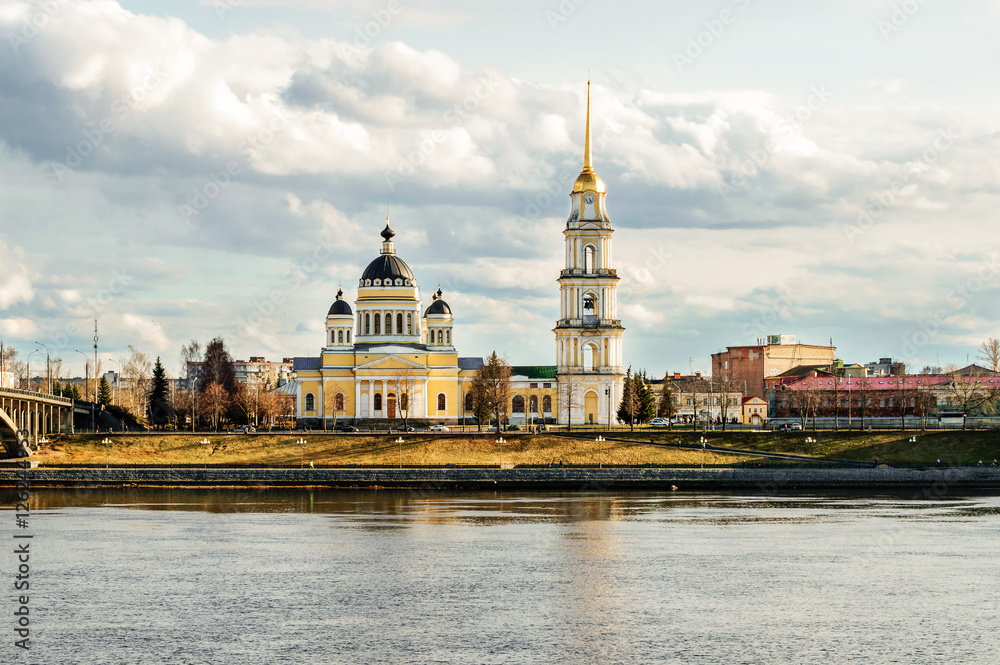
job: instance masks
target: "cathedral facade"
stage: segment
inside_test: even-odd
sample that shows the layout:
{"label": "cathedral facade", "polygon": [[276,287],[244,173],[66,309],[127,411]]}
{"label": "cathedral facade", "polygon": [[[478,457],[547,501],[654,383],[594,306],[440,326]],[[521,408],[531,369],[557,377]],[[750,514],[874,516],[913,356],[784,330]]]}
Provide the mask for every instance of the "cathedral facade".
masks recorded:
{"label": "cathedral facade", "polygon": [[[387,220],[379,254],[362,272],[353,309],[340,289],[325,318],[326,339],[318,357],[294,358],[298,421],[306,426],[350,422],[409,419],[446,424],[473,423],[471,386],[484,358],[458,356],[453,314],[440,289],[432,294],[430,304],[424,310],[416,278],[410,268],[395,252],[393,232]],[[606,187],[592,167],[589,92],[588,96],[584,164],[570,194],[572,208],[564,230],[565,266],[559,275],[560,317],[555,326],[555,366],[512,366],[510,417],[511,423],[607,424],[613,420],[620,400],[623,381],[621,347],[623,328],[617,316],[616,286],[618,278],[612,262],[612,230],[605,206]]]}

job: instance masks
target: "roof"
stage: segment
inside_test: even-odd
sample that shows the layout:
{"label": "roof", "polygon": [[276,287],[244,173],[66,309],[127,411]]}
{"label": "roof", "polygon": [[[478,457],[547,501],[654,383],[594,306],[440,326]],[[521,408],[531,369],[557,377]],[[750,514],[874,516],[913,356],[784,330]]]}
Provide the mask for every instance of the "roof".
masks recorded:
{"label": "roof", "polygon": [[424,316],[431,315],[451,315],[452,313],[449,305],[442,298],[443,293],[439,287],[436,293],[432,295],[433,302],[427,308],[424,313]]}
{"label": "roof", "polygon": [[297,396],[298,382],[297,380],[291,380],[282,385],[275,388],[269,392],[280,395]]}
{"label": "roof", "polygon": [[557,366],[511,366],[511,376],[523,376],[529,379],[556,379]]}
{"label": "roof", "polygon": [[293,360],[293,371],[310,370],[319,370],[322,365],[322,359],[319,357],[295,357]]}
{"label": "roof", "polygon": [[336,299],[329,309],[328,316],[339,315],[353,315],[351,307],[347,302],[343,300],[343,293],[342,289],[338,289]]}
{"label": "roof", "polygon": [[817,372],[829,375],[829,365],[801,365],[793,367],[779,374],[768,377],[766,378],[792,378],[803,377],[814,372]]}
{"label": "roof", "polygon": [[742,404],[746,404],[750,402],[756,401],[762,403],[766,403],[766,401],[759,397],[755,396],[747,396],[742,398]]}
{"label": "roof", "polygon": [[458,365],[461,370],[477,370],[485,364],[483,358],[479,357],[458,357]]}

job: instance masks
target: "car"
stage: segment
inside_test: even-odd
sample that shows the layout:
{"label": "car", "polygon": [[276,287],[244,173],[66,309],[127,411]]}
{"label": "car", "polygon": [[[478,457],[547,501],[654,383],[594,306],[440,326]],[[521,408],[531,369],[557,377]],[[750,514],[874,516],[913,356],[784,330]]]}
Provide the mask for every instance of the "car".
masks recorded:
{"label": "car", "polygon": [[342,432],[349,433],[357,431],[355,427],[350,425],[345,425],[340,428],[341,433]]}
{"label": "car", "polygon": [[512,424],[507,427],[508,432],[509,431],[520,431],[521,429],[522,428],[518,425],[516,424]]}
{"label": "car", "polygon": [[662,418],[655,418],[650,421],[650,426],[668,426],[670,422],[666,419]]}
{"label": "car", "polygon": [[450,431],[448,427],[444,425],[439,424],[430,426],[429,431],[440,432],[446,432]]}
{"label": "car", "polygon": [[257,433],[255,427],[248,425],[247,425],[240,428],[239,431],[245,434],[253,433]]}
{"label": "car", "polygon": [[801,430],[803,429],[801,423],[795,422],[790,424],[790,429],[793,430]]}

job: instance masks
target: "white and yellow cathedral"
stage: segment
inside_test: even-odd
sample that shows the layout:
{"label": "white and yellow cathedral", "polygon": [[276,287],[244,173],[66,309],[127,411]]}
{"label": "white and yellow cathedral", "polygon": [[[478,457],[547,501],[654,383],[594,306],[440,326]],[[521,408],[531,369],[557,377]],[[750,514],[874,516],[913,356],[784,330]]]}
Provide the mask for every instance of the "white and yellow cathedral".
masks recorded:
{"label": "white and yellow cathedral", "polygon": [[[356,423],[407,418],[445,424],[473,423],[471,388],[477,371],[484,361],[482,357],[462,357],[457,353],[453,314],[440,288],[432,295],[430,305],[424,310],[416,278],[407,264],[396,254],[393,231],[386,220],[380,253],[361,274],[353,311],[340,289],[326,317],[326,341],[318,357],[294,358],[297,417],[305,426],[320,426],[323,420]],[[571,191],[571,211],[565,227],[565,267],[560,274],[560,317],[555,326],[556,366],[512,366],[510,417],[512,423],[607,424],[617,411],[623,383],[622,358],[622,325],[617,316],[616,286],[618,278],[612,262],[612,230],[605,206],[606,187],[592,167],[589,82],[584,163]]]}

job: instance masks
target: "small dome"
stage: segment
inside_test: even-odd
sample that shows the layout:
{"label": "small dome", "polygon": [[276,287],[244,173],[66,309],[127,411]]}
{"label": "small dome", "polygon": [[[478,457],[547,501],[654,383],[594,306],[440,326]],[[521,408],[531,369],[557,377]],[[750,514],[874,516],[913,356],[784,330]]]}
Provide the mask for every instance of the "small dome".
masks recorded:
{"label": "small dome", "polygon": [[606,193],[606,188],[601,178],[592,170],[584,169],[575,181],[572,192],[577,193],[590,190],[600,193]]}
{"label": "small dome", "polygon": [[343,300],[343,293],[342,289],[338,289],[335,302],[331,306],[328,313],[328,316],[341,315],[346,315],[351,316],[353,315],[351,307],[347,302]]}
{"label": "small dome", "polygon": [[425,316],[437,314],[438,315],[451,315],[452,313],[450,307],[442,298],[442,292],[439,286],[438,290],[432,297],[433,303],[425,310],[424,315]]}
{"label": "small dome", "polygon": [[395,232],[392,230],[387,222],[385,229],[380,234],[387,243],[395,236]]}

